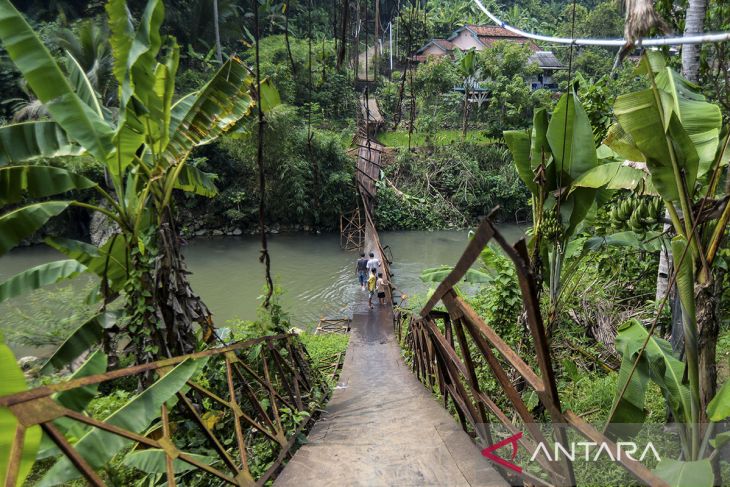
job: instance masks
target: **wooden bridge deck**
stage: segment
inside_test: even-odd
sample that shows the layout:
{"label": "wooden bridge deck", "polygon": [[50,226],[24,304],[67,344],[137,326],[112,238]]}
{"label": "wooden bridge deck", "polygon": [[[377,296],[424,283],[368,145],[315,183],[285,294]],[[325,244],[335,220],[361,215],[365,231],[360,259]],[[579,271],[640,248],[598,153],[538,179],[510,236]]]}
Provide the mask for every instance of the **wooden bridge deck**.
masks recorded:
{"label": "wooden bridge deck", "polygon": [[403,361],[392,330],[392,311],[389,307],[368,312],[366,303],[353,316],[351,338],[339,384],[323,416],[315,425],[308,438],[309,443],[299,448],[274,485],[295,487],[318,486],[417,486],[429,485],[452,486],[501,486],[508,485],[490,465],[459,425],[420,383]]}

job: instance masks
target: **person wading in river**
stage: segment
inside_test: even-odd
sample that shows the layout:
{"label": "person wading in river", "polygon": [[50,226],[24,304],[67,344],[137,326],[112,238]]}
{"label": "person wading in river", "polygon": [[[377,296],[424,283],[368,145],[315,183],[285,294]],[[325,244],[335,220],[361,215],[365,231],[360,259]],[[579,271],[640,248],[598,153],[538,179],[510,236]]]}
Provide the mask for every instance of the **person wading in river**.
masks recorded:
{"label": "person wading in river", "polygon": [[376,258],[374,253],[370,251],[369,256],[370,257],[367,263],[367,275],[370,276],[370,275],[373,271],[377,273],[381,265],[381,264],[380,260]]}
{"label": "person wading in river", "polygon": [[372,299],[376,291],[377,284],[376,271],[375,269],[372,269],[368,279],[367,286],[369,293],[369,309],[373,309]]}
{"label": "person wading in river", "polygon": [[358,276],[360,286],[364,291],[367,279],[367,273],[368,271],[367,266],[368,260],[365,256],[365,253],[361,253],[360,257],[357,261],[356,268],[356,272]]}

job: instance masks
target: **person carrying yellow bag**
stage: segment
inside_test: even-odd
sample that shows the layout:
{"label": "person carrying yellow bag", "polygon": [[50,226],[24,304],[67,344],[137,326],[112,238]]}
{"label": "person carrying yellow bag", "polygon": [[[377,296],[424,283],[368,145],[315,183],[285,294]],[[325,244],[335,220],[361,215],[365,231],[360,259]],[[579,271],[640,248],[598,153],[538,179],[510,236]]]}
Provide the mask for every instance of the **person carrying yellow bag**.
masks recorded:
{"label": "person carrying yellow bag", "polygon": [[367,287],[369,294],[369,308],[373,310],[372,300],[376,290],[377,282],[376,269],[372,267],[367,283]]}

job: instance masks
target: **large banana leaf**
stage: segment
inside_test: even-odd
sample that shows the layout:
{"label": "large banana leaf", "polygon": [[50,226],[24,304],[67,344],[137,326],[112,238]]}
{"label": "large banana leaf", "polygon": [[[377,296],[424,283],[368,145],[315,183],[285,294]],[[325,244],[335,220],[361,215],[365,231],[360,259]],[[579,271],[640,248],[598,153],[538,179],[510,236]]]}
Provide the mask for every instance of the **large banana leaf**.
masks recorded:
{"label": "large banana leaf", "polygon": [[[83,411],[97,393],[98,387],[97,383],[86,386],[61,392],[55,395],[54,398],[58,403],[67,408],[77,411]],[[106,372],[107,366],[107,356],[100,350],[96,350],[68,380],[72,380],[88,376],[99,374]]]}
{"label": "large banana leaf", "polygon": [[[99,383],[57,393],[53,397],[58,403],[65,407],[78,412],[82,412],[97,394]],[[96,350],[67,380],[73,380],[106,372],[107,368],[107,356],[100,350]],[[54,425],[68,438],[80,438],[88,431],[88,427],[76,421],[61,416],[53,421]],[[43,459],[59,455],[60,451],[53,441],[44,434],[40,447],[37,459]]]}
{"label": "large banana leaf", "polygon": [[162,44],[160,33],[160,28],[164,19],[164,6],[162,0],[149,0],[135,31],[126,0],[111,0],[106,7],[109,18],[109,23],[112,33],[110,41],[114,56],[113,72],[121,88],[120,106],[125,108],[134,95],[145,107],[149,107],[151,98],[155,97],[154,90],[155,79],[153,75],[157,62],[156,58]]}
{"label": "large banana leaf", "polygon": [[562,172],[562,185],[566,186],[585,172],[597,166],[596,150],[594,145],[592,127],[586,113],[573,92],[562,96],[556,107],[547,129],[547,138],[556,166],[556,173]]}
{"label": "large banana leaf", "polygon": [[[632,376],[625,394],[621,397],[609,422],[617,426],[642,423],[645,417],[644,404],[647,384],[650,379],[660,387],[676,420],[686,424],[691,422],[691,407],[689,390],[682,380],[685,365],[673,355],[671,346],[666,340],[651,336]],[[620,326],[616,341],[616,348],[623,357],[617,383],[617,394],[623,389],[641,348],[649,333],[638,320],[631,320]],[[608,428],[610,432],[619,436],[628,431]]]}
{"label": "large banana leaf", "polygon": [[62,238],[46,238],[45,243],[68,256],[76,260],[87,267],[89,271],[108,281],[110,288],[115,291],[120,291],[127,279],[129,262],[124,237],[120,235],[115,235],[99,248],[84,242]]}
{"label": "large banana leaf", "polygon": [[159,104],[159,100],[155,98],[154,88],[156,80],[154,75],[157,64],[156,58],[161,46],[159,31],[164,15],[164,7],[160,0],[149,1],[136,30],[125,0],[112,0],[106,5],[111,33],[110,42],[114,56],[113,72],[120,86],[120,117],[114,139],[117,150],[106,162],[115,179],[116,190],[121,191],[121,181],[127,168],[132,162],[136,153],[145,141],[145,134],[149,129],[153,132],[159,132],[160,120],[149,117],[151,104]]}
{"label": "large banana leaf", "polygon": [[116,323],[121,314],[119,311],[104,311],[96,315],[78,327],[64,342],[47,361],[43,366],[41,370],[42,373],[49,373],[54,369],[61,369],[80,356],[98,343],[102,336],[104,329],[109,328]]}
{"label": "large banana leaf", "polygon": [[[118,410],[105,419],[106,423],[137,433],[142,433],[160,414],[161,406],[181,389],[198,368],[199,361],[186,360],[177,366]],[[93,429],[79,440],[74,446],[75,450],[94,468],[99,468],[104,465],[116,454],[133,442],[116,435],[97,429]],[[79,473],[68,459],[64,457],[51,467],[38,485],[43,487],[61,484],[80,477]]]}
{"label": "large banana leaf", "polygon": [[51,158],[80,155],[85,152],[82,147],[71,141],[66,133],[55,121],[34,121],[8,125],[0,127],[0,167],[9,164],[18,164],[42,158]]}
{"label": "large banana leaf", "polygon": [[69,206],[70,202],[66,201],[46,201],[25,206],[0,216],[0,257],[11,249],[19,244],[24,238],[28,237],[43,226],[51,217],[56,216],[62,212]]}
{"label": "large banana leaf", "polygon": [[175,188],[207,197],[215,197],[218,193],[215,183],[217,176],[216,174],[204,172],[195,167],[184,162],[184,166],[175,182]]}
{"label": "large banana leaf", "polygon": [[616,123],[610,126],[606,136],[603,142],[603,144],[611,149],[622,159],[638,162],[645,162],[645,158],[642,152],[637,147],[631,135],[624,130],[620,124]]}
{"label": "large banana leaf", "polygon": [[665,68],[656,74],[655,81],[657,88],[662,91],[662,102],[665,122],[671,119],[671,113],[676,114],[683,127],[687,132],[696,149],[699,159],[698,177],[704,175],[709,169],[714,159],[719,143],[719,135],[722,125],[722,117],[720,109],[717,105],[707,102],[698,86],[688,81],[669,67]]}
{"label": "large banana leaf", "polygon": [[98,184],[83,176],[72,173],[62,168],[32,165],[33,166],[12,166],[0,168],[0,207],[20,201],[25,196],[33,198],[41,198],[54,195],[76,189],[88,189]]}
{"label": "large banana leaf", "polygon": [[87,267],[75,260],[62,260],[39,265],[19,273],[9,278],[0,284],[0,302],[4,301],[23,294],[58,282],[62,280],[72,278],[85,271]]}
{"label": "large banana leaf", "polygon": [[[146,449],[133,452],[127,455],[124,460],[124,464],[149,474],[166,474],[166,456],[164,451],[159,449]],[[193,470],[197,468],[177,458],[173,460],[173,468],[175,473],[178,474]],[[204,464],[211,464],[216,458],[195,454],[186,454],[190,457]]]}
{"label": "large banana leaf", "polygon": [[9,56],[39,100],[45,105],[52,118],[68,135],[69,139],[75,141],[100,160],[104,160],[108,154],[113,151],[111,127],[77,95],[53,57],[43,44],[23,17],[9,0],[0,0],[0,38]]}
{"label": "large banana leaf", "polygon": [[280,94],[271,79],[267,78],[262,81],[260,85],[261,97],[261,105],[263,113],[267,113],[281,104]]}
{"label": "large banana leaf", "polygon": [[163,62],[157,64],[155,71],[154,97],[150,97],[150,100],[155,100],[155,102],[150,101],[148,105],[149,111],[149,119],[154,120],[154,125],[150,124],[156,130],[150,136],[155,142],[153,149],[157,153],[162,153],[169,142],[171,117],[172,100],[175,88],[175,78],[178,68],[180,55],[179,51],[179,47],[175,41],[171,39],[167,49],[167,53]]}
{"label": "large banana leaf", "polygon": [[730,380],[726,380],[724,384],[716,394],[714,398],[710,402],[707,407],[707,414],[710,421],[717,422],[722,421],[729,417],[730,417]]}
{"label": "large banana leaf", "polygon": [[[17,363],[15,357],[0,335],[0,396],[17,393],[27,389],[24,375]],[[11,451],[11,446],[15,437],[18,421],[9,409],[0,407],[0,480],[5,486],[9,459]],[[41,430],[39,426],[32,426],[25,431],[23,448],[16,485],[20,486],[32,467],[41,438]]]}
{"label": "large banana leaf", "polygon": [[533,195],[538,193],[537,185],[534,180],[535,176],[531,163],[531,142],[530,133],[525,130],[511,130],[503,132],[504,139],[512,154],[515,166],[518,174]]}
{"label": "large banana leaf", "polygon": [[642,170],[627,164],[623,161],[612,161],[600,164],[579,176],[573,183],[574,188],[582,187],[589,188],[604,188],[609,190],[626,189],[633,190],[637,188],[649,175]]}
{"label": "large banana leaf", "polygon": [[85,73],[83,69],[71,53],[66,52],[66,67],[69,74],[69,80],[74,87],[76,93],[82,101],[101,117],[105,116],[96,93]]}
{"label": "large banana leaf", "polygon": [[679,192],[672,161],[675,160],[679,170],[683,171],[688,189],[693,187],[698,173],[699,157],[693,142],[675,112],[670,112],[666,121],[663,106],[659,106],[654,91],[650,89],[619,96],[616,101],[613,110],[622,127],[631,137],[636,147],[643,154],[652,177],[653,185],[666,201],[679,201]]}
{"label": "large banana leaf", "polygon": [[[447,266],[441,266],[441,267],[426,269],[421,272],[420,279],[425,282],[441,282],[453,271],[453,267]],[[490,283],[495,279],[490,275],[484,272],[474,269],[468,269],[462,281],[470,283]]]}
{"label": "large banana leaf", "polygon": [[193,148],[210,142],[231,128],[250,111],[253,101],[249,93],[250,83],[250,77],[248,71],[242,61],[236,58],[230,58],[223,65],[213,78],[202,88],[177,126],[176,131],[172,135],[164,156],[171,165],[184,161]]}
{"label": "large banana leaf", "polygon": [[547,136],[547,132],[549,124],[547,109],[541,108],[535,111],[533,118],[533,125],[531,131],[530,163],[532,173],[536,170],[540,164],[544,164],[544,177],[547,184],[546,189],[549,191],[556,189],[555,174],[555,166]]}
{"label": "large banana leaf", "polygon": [[625,247],[652,252],[657,252],[663,248],[661,234],[658,232],[648,232],[644,235],[639,235],[632,231],[623,231],[604,236],[596,236],[586,239],[583,244],[583,251],[593,251],[602,249],[604,246],[613,247]]}
{"label": "large banana leaf", "polygon": [[656,475],[664,480],[672,487],[710,487],[715,485],[712,465],[709,459],[694,461],[682,461],[669,458],[665,458],[658,464],[654,470]]}

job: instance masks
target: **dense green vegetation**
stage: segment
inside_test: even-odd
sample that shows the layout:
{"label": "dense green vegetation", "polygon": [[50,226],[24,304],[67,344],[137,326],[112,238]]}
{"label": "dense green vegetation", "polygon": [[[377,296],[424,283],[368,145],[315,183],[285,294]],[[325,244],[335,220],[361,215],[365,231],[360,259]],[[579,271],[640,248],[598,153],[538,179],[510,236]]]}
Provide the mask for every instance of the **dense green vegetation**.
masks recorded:
{"label": "dense green vegetation", "polygon": [[[431,37],[446,37],[463,24],[489,22],[470,0],[380,1],[376,22],[374,6],[347,0],[250,4],[233,0],[68,0],[15,2],[0,0],[0,90],[5,94],[0,113],[0,256],[27,242],[46,243],[67,258],[25,271],[0,284],[0,302],[34,291],[26,306],[0,318],[3,338],[25,346],[58,348],[46,364],[28,364],[27,382],[8,347],[0,342],[0,396],[67,378],[84,376],[200,350],[225,340],[244,340],[290,331],[291,325],[272,282],[266,280],[259,319],[216,330],[209,311],[190,285],[181,247],[184,236],[256,233],[267,227],[313,231],[337,229],[340,215],[357,207],[352,152],[363,82],[355,78],[360,55],[373,43],[370,29],[392,23],[397,43],[367,61],[374,78],[367,95],[377,98],[385,122],[378,140],[387,146],[375,216],[380,229],[469,228],[497,207],[496,220],[528,224],[530,266],[537,280],[563,404],[594,424],[682,422],[682,465],[702,479],[727,469],[714,453],[729,436],[723,429],[730,411],[729,251],[725,231],[730,218],[727,137],[729,99],[727,43],[703,46],[694,72],[669,50],[623,60],[612,73],[616,51],[600,48],[555,48],[556,57],[571,67],[555,74],[559,90],[531,89],[527,82],[538,73],[528,45],[498,41],[486,49],[412,63],[411,55]],[[97,419],[124,414],[154,394],[155,411],[147,411],[138,433],[159,425],[159,408],[194,376],[225,387],[225,362],[192,365],[187,361],[160,378],[150,373],[86,389],[74,407]],[[562,36],[608,37],[622,35],[623,17],[613,1],[494,0],[488,6],[514,26]],[[466,301],[531,365],[535,355],[521,320],[522,308],[513,266],[497,250],[486,249],[471,276],[480,289]],[[302,335],[318,380],[304,410],[280,410],[289,435],[318,409],[332,385],[330,362],[347,347],[347,337]],[[100,473],[110,484],[163,483],[164,466],[125,446],[112,445],[95,453]],[[25,431],[21,475],[32,484],[51,473],[57,454],[36,426]],[[173,413],[174,439],[205,459],[210,452],[188,416]],[[261,435],[248,446],[252,476],[261,476],[277,455]],[[4,475],[17,420],[0,408],[0,480]],[[669,300],[658,292],[659,254],[669,248],[677,282]],[[683,30],[689,2],[658,2],[657,9],[671,29]],[[486,363],[476,363],[478,380],[501,407],[510,408]],[[710,1],[705,30],[728,30],[726,4]],[[217,414],[209,402],[200,401],[214,427],[231,434],[235,414]],[[244,360],[261,375],[273,366],[254,349]],[[541,419],[547,418],[536,394],[521,388],[526,405]],[[89,288],[44,287],[82,275],[90,280]],[[77,445],[86,434],[59,421],[62,431]],[[478,88],[490,93],[482,104],[468,103],[468,92]],[[185,485],[205,485],[205,480],[186,471],[177,473]],[[611,470],[602,481],[630,483],[627,474]],[[423,274],[436,283],[447,273],[442,267]],[[262,408],[275,410],[260,389]],[[261,259],[269,267],[264,235]],[[413,311],[425,299],[411,300]]]}
{"label": "dense green vegetation", "polygon": [[[559,386],[569,404],[618,439],[634,438],[639,428],[628,431],[624,425],[678,423],[679,433],[668,456],[681,455],[681,464],[669,459],[649,465],[663,480],[674,482],[673,469],[679,465],[695,476],[697,485],[713,485],[728,467],[701,446],[709,443],[715,423],[722,424],[729,414],[730,383],[715,355],[725,356],[728,298],[726,290],[725,231],[730,213],[727,207],[712,217],[702,213],[700,201],[722,197],[721,180],[727,181],[728,137],[719,107],[707,101],[698,88],[669,67],[661,53],[644,53],[636,72],[648,83],[621,93],[612,106],[614,120],[591,117],[574,90],[562,95],[551,114],[542,108],[535,110],[531,129],[504,131],[518,174],[531,193],[532,223],[529,262],[541,293],[541,305],[553,359],[560,364]],[[481,253],[482,269],[469,272],[466,281],[486,283],[484,289],[468,301],[502,338],[531,363],[535,358],[521,324],[522,305],[512,264],[489,247]],[[667,307],[669,291],[657,291],[657,256],[663,248],[671,248],[674,269],[671,282],[676,284],[674,304]],[[499,388],[483,356],[472,342],[479,381],[499,398]],[[576,472],[580,482],[596,482],[594,467],[581,465]],[[422,276],[425,281],[440,281],[448,270],[426,270]],[[653,401],[652,388],[660,390],[664,401]],[[629,477],[619,472],[613,481],[629,483]],[[718,450],[726,434],[722,433],[712,442]],[[536,398],[533,393],[523,392],[527,405]],[[670,229],[659,232],[662,219]],[[533,411],[541,414],[535,401]]]}

